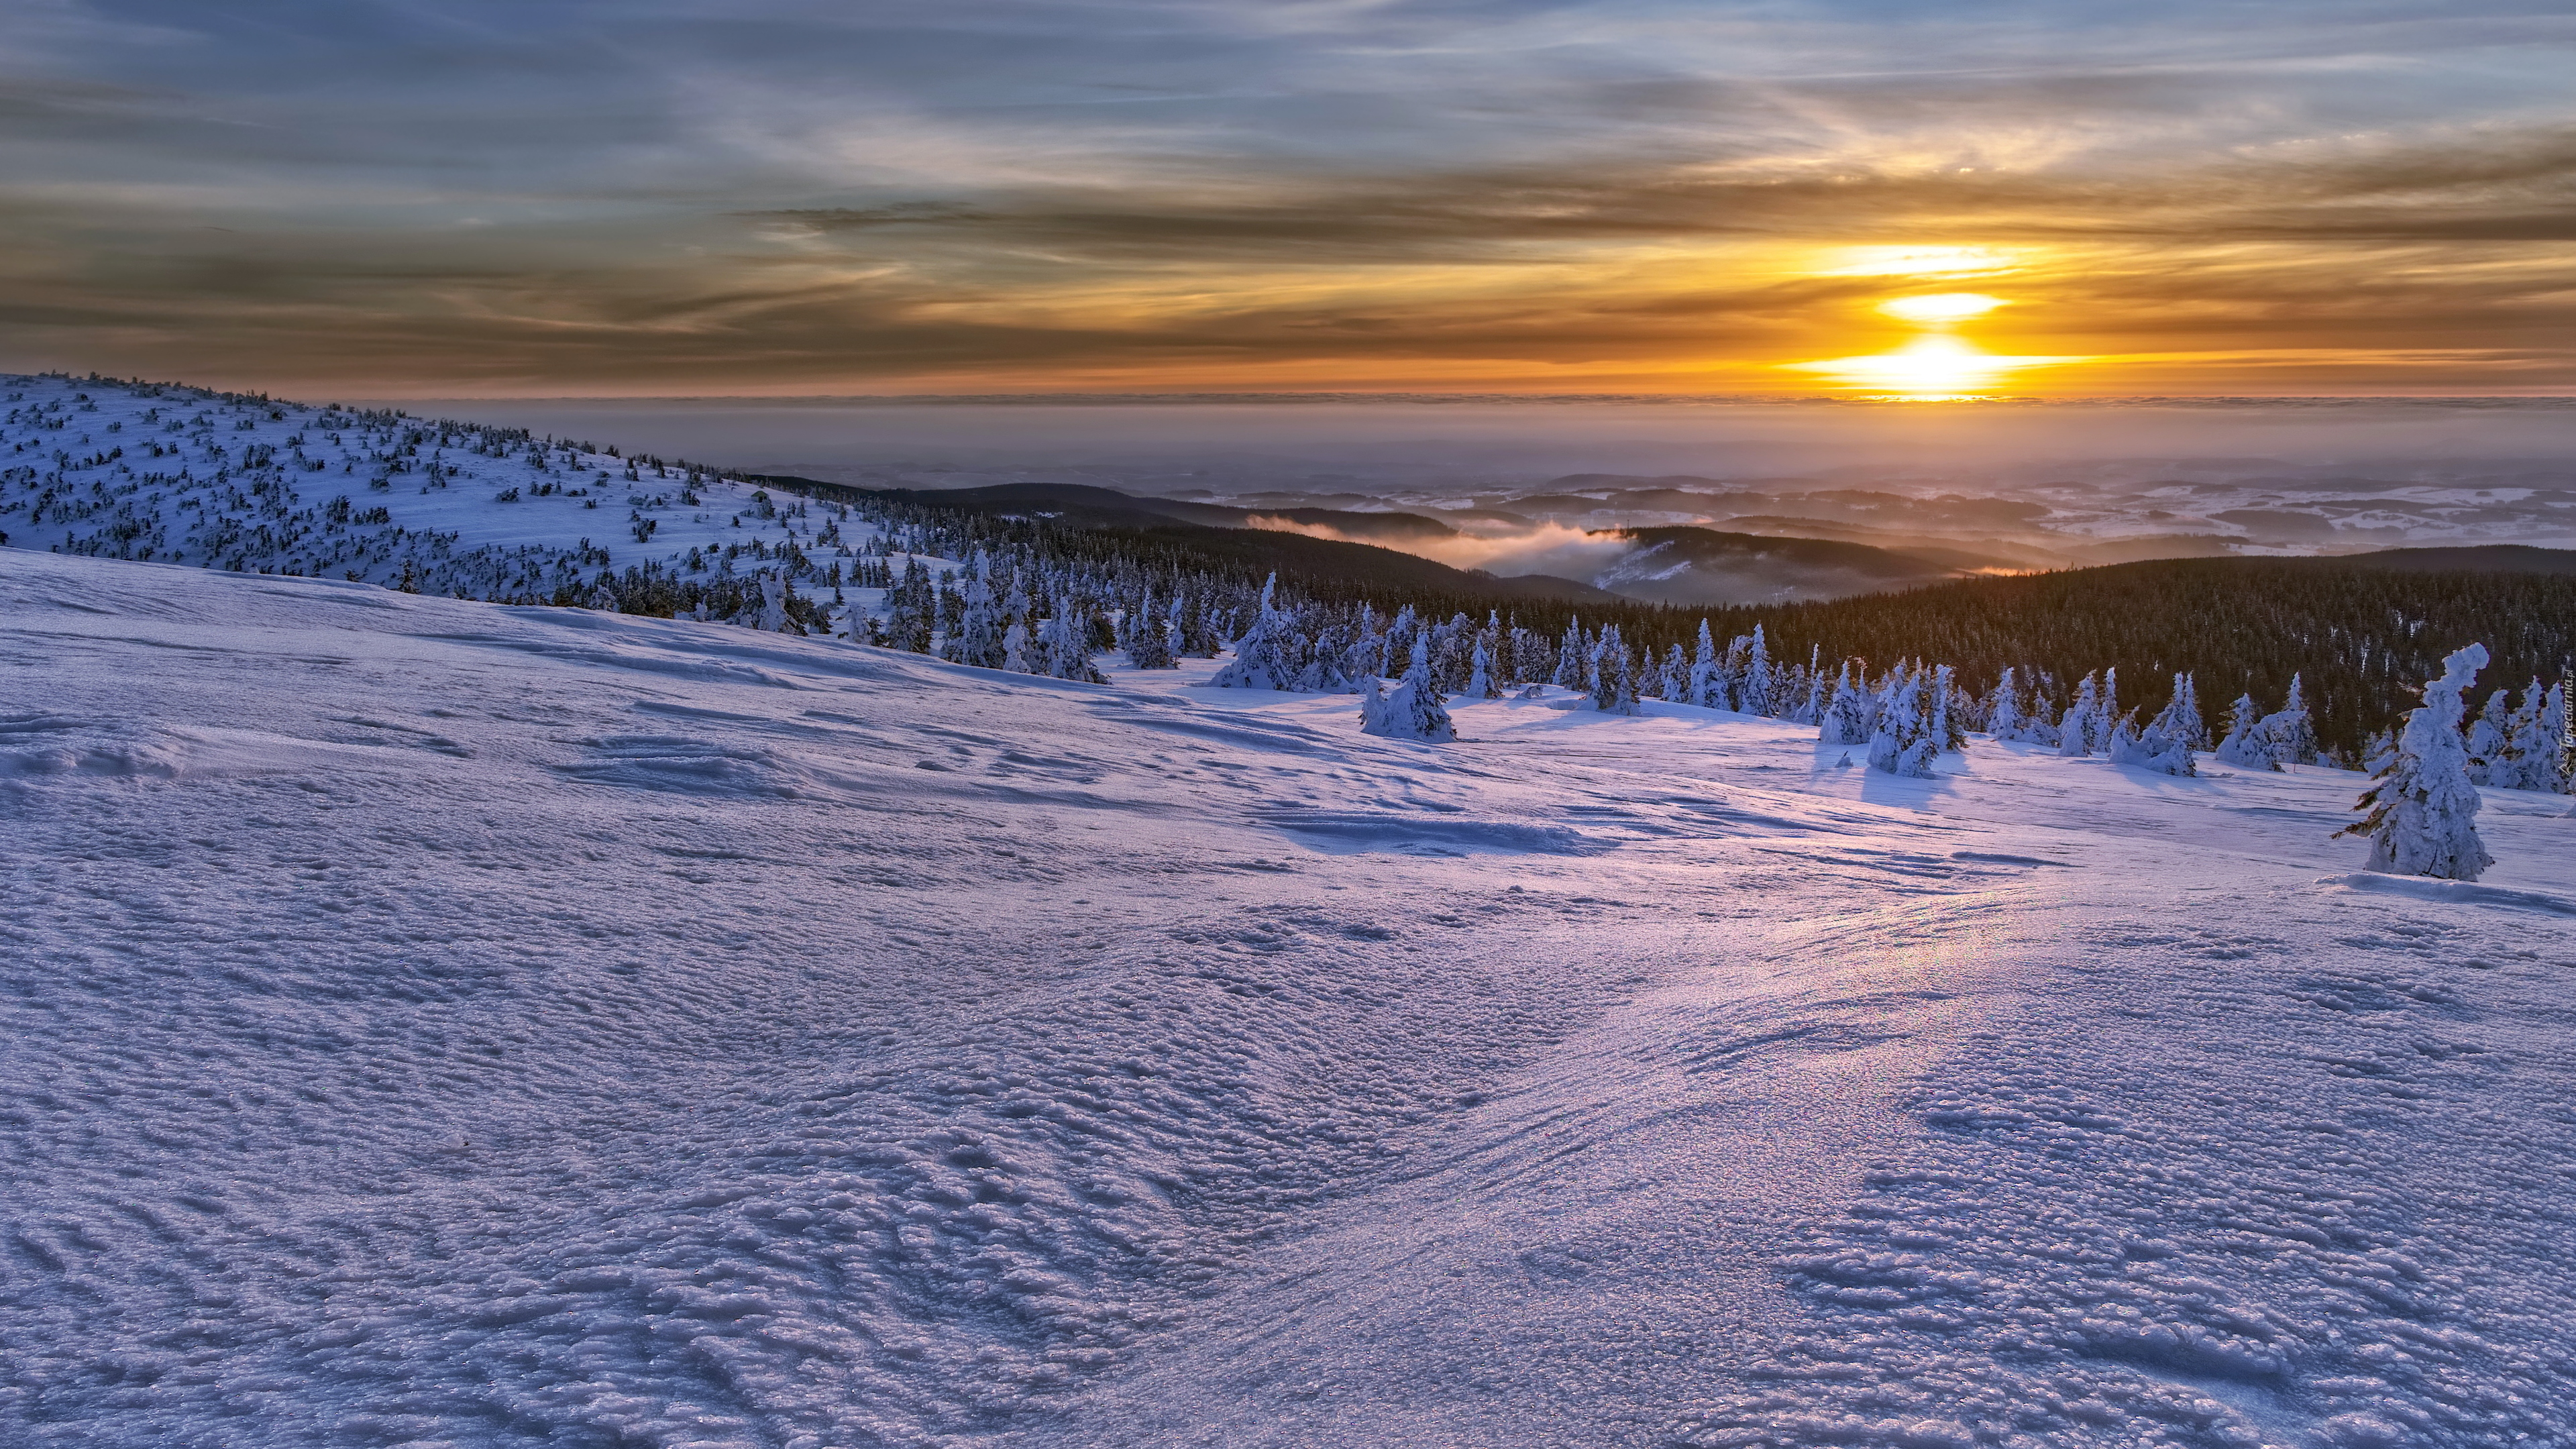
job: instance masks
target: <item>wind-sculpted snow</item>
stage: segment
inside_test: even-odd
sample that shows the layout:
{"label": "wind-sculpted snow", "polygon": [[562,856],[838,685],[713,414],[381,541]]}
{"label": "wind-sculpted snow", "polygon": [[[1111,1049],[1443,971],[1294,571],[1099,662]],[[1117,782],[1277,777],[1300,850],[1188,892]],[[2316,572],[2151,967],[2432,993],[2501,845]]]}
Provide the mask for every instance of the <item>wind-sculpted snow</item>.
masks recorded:
{"label": "wind-sculpted snow", "polygon": [[1519,700],[1453,702],[1457,744],[1365,737],[1354,698],[1204,688],[1212,661],[1077,685],[715,625],[413,598],[364,585],[0,553],[0,1365],[0,1443],[38,1445],[914,1445],[2473,1446],[2556,1443],[2576,1416],[2576,1271],[2562,1245],[2576,1203],[2570,851],[2563,797],[2490,790],[2480,824],[2499,863],[2476,887],[2355,874],[2362,848],[2334,841],[2360,777],[2311,767],[2173,778],[1980,738],[1924,780],[1844,767],[1795,726],[1649,701],[1635,718]]}

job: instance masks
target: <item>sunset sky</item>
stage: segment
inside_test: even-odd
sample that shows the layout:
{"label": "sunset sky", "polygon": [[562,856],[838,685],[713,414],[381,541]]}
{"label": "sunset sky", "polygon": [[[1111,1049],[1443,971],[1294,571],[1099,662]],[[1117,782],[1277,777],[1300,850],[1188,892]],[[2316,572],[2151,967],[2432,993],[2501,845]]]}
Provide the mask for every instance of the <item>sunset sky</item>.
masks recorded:
{"label": "sunset sky", "polygon": [[205,3],[21,0],[0,9],[0,367],[142,374],[286,391],[438,396],[1236,390],[1898,394],[2547,393],[2576,389],[2576,14],[2561,0],[2110,4],[1777,0],[1773,3],[1203,0],[897,3],[728,0]]}

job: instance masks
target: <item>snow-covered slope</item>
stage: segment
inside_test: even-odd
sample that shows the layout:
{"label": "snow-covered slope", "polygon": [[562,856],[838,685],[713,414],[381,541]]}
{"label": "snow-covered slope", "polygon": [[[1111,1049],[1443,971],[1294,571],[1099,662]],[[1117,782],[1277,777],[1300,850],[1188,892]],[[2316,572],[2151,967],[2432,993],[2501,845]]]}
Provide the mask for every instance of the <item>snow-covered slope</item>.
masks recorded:
{"label": "snow-covered slope", "polygon": [[0,552],[0,1146],[0,1442],[33,1445],[2444,1445],[2554,1444],[2576,1420],[2576,1114],[2576,887],[2565,798],[2488,792],[2493,871],[2475,887],[2355,874],[2350,774],[2148,776],[1979,740],[1927,782],[1848,768],[1793,726],[1652,703],[1638,719],[1523,701],[1456,704],[1460,743],[1431,747],[1362,737],[1352,700],[1197,688],[1208,667],[1081,686],[740,629],[16,551]]}
{"label": "snow-covered slope", "polygon": [[605,567],[655,563],[703,572],[712,560],[841,553],[840,516],[802,501],[768,499],[752,483],[478,424],[294,403],[173,386],[42,376],[0,376],[0,544],[62,553],[407,585],[418,592],[547,601]]}

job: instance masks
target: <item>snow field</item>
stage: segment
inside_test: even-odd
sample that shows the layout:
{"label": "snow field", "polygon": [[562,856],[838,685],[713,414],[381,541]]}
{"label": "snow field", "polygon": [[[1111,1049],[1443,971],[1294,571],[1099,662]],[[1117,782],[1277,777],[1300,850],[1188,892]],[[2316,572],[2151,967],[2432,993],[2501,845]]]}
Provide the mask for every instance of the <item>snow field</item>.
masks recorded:
{"label": "snow field", "polygon": [[1088,687],[741,629],[16,552],[0,554],[0,941],[0,1145],[0,1440],[44,1444],[2480,1445],[2551,1442],[2571,1413],[2570,902],[2565,799],[2492,790],[2480,824],[2500,864],[2473,888],[2355,875],[2362,847],[2333,841],[2362,777],[2328,770],[2175,779],[1980,739],[1928,781],[1845,767],[1799,727],[1649,702],[1631,719],[1548,699],[1453,703],[1458,745],[1366,738],[1355,699],[1206,688],[1213,661]]}

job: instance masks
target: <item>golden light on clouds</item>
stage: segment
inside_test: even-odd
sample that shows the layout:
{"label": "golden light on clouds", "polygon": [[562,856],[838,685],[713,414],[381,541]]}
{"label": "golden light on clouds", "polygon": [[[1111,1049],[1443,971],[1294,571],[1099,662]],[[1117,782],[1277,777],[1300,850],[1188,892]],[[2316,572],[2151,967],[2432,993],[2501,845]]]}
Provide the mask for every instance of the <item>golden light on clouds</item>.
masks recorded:
{"label": "golden light on clouds", "polygon": [[2014,252],[1997,248],[1952,246],[1869,246],[1836,248],[1835,264],[1819,269],[1818,276],[1909,276],[1938,277],[1991,275],[2015,269],[2020,260]]}

